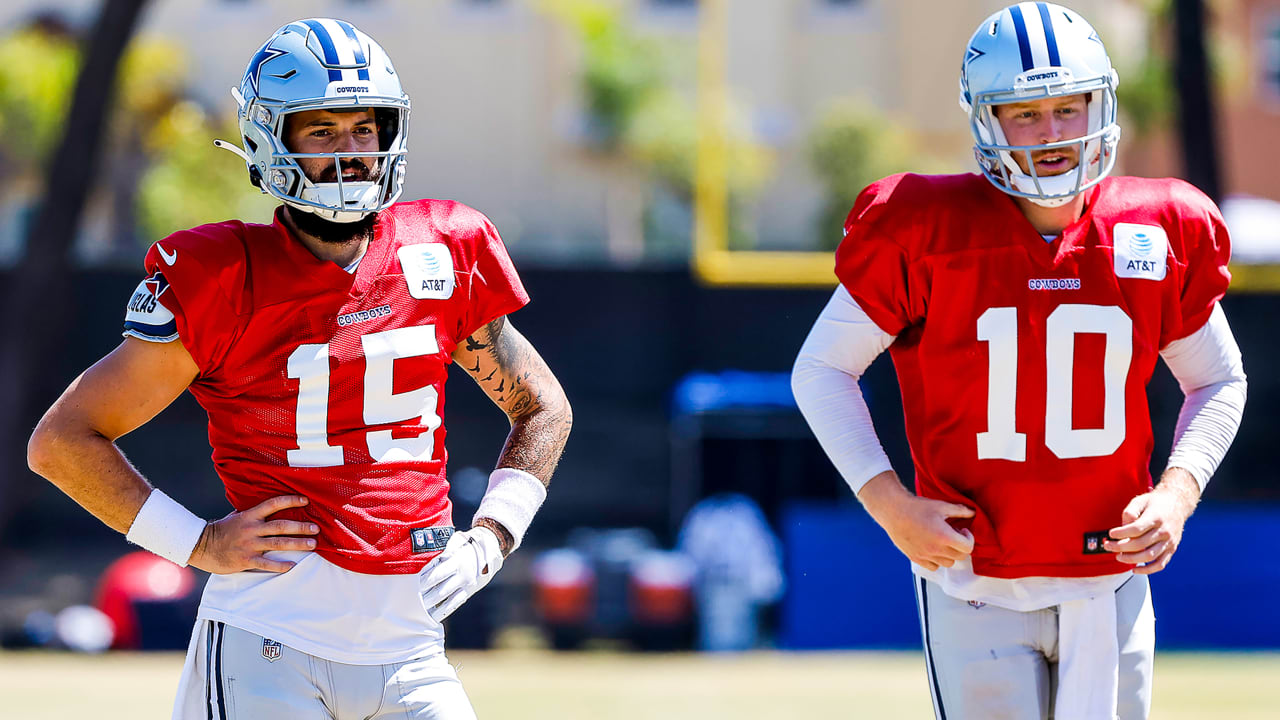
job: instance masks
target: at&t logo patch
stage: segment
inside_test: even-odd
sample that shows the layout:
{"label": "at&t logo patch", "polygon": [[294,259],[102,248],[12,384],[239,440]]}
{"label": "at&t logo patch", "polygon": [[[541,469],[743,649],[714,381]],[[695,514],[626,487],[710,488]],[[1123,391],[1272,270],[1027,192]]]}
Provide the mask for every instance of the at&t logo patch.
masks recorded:
{"label": "at&t logo patch", "polygon": [[1113,230],[1114,264],[1115,276],[1122,278],[1133,278],[1155,280],[1163,280],[1167,272],[1168,240],[1165,230],[1160,226],[1125,223],[1117,223]]}
{"label": "at&t logo patch", "polygon": [[417,299],[448,299],[452,295],[455,286],[454,267],[448,247],[441,243],[428,243],[401,247],[397,250],[410,296]]}

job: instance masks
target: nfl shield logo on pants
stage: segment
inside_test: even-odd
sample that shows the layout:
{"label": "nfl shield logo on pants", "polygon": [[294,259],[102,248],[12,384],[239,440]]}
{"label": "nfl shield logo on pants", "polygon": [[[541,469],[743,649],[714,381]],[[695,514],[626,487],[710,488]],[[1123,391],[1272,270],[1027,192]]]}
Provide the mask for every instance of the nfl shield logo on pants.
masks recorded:
{"label": "nfl shield logo on pants", "polygon": [[282,647],[280,643],[270,639],[264,638],[262,648],[262,656],[270,662],[273,662],[281,657],[282,653]]}

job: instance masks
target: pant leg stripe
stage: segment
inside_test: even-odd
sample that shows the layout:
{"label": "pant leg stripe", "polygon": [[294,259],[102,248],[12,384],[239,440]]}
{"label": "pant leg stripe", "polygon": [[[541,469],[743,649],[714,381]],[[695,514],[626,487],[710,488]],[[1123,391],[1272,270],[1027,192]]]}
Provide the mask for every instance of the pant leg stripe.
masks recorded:
{"label": "pant leg stripe", "polygon": [[938,681],[936,667],[932,653],[927,594],[927,581],[923,578],[919,578],[919,596],[925,655],[937,720],[946,720],[946,713],[942,700],[940,687]]}
{"label": "pant leg stripe", "polygon": [[217,646],[215,652],[215,662],[216,666],[215,673],[218,720],[226,720],[225,700],[224,696],[223,687],[222,650],[225,628],[225,623],[218,622],[218,633]]}
{"label": "pant leg stripe", "polygon": [[206,700],[207,720],[213,720],[214,714],[212,695],[213,682],[212,675],[212,664],[214,623],[211,621],[206,621],[206,647],[205,670]]}

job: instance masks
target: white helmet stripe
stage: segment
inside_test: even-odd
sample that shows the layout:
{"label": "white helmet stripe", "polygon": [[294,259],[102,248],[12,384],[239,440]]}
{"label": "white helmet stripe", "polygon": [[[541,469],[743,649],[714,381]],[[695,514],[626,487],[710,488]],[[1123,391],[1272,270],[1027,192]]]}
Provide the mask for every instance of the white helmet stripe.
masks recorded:
{"label": "white helmet stripe", "polygon": [[1048,6],[1046,2],[1036,2],[1041,20],[1047,46],[1048,56],[1048,66],[1061,66],[1061,60],[1056,35]]}
{"label": "white helmet stripe", "polygon": [[334,19],[320,18],[316,21],[327,31],[330,41],[336,53],[337,65],[344,67],[341,71],[341,80],[345,82],[354,82],[358,80],[357,71],[350,68],[356,64],[356,58],[353,45],[342,27]]}
{"label": "white helmet stripe", "polygon": [[346,67],[354,66],[356,62],[355,55],[351,42],[343,29],[334,19],[320,18],[318,22],[328,33],[330,41],[335,49],[337,58],[337,64]]}
{"label": "white helmet stripe", "polygon": [[316,38],[320,43],[323,54],[323,65],[327,69],[330,82],[337,81],[345,79],[343,73],[334,66],[338,65],[337,51],[327,28],[317,19],[301,20],[301,22]]}
{"label": "white helmet stripe", "polygon": [[1027,36],[1034,67],[1039,68],[1051,66],[1045,30],[1038,7],[1041,3],[1031,2],[1024,2],[1019,4],[1021,15],[1026,27]]}

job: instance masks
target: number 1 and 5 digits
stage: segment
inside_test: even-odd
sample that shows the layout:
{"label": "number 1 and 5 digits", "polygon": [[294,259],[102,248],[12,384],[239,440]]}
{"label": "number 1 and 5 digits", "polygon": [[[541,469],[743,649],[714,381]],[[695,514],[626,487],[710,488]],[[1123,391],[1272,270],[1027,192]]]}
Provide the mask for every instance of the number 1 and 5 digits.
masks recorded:
{"label": "number 1 and 5 digits", "polygon": [[[1061,459],[1106,456],[1116,451],[1126,436],[1125,383],[1132,359],[1132,320],[1117,306],[1061,304],[1048,316],[1045,326],[1046,388],[1045,445]],[[435,354],[439,349],[433,325],[402,327],[360,337],[366,360],[362,417],[368,426],[420,418],[426,430],[417,437],[393,438],[390,430],[370,431],[367,435],[368,450],[375,461],[428,459],[434,454],[434,431],[440,424],[437,390],[430,385],[398,394],[392,391],[392,370],[395,359]],[[977,319],[977,340],[989,343],[988,392],[988,430],[977,434],[977,458],[1026,461],[1026,434],[1016,430],[1018,335],[1018,310],[1014,307],[992,307]],[[296,419],[297,449],[287,451],[290,466],[334,466],[344,464],[343,447],[328,444],[329,350],[328,343],[300,345],[288,358],[288,377],[300,380]],[[1104,334],[1104,420],[1102,428],[1072,428],[1074,336],[1084,333]]]}

